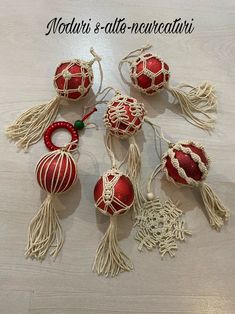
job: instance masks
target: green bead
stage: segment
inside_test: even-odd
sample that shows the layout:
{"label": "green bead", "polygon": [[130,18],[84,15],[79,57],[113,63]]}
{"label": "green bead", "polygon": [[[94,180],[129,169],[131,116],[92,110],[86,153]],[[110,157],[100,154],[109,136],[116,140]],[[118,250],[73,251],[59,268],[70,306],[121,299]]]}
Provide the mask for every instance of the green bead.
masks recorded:
{"label": "green bead", "polygon": [[81,120],[76,120],[74,124],[75,129],[80,130],[82,130],[85,126],[84,122]]}

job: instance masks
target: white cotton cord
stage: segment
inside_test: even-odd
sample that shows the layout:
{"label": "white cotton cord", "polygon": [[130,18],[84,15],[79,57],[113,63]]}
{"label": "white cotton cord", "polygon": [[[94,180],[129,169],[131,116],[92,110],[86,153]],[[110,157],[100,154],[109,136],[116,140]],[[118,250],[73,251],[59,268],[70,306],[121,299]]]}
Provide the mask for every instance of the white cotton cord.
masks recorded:
{"label": "white cotton cord", "polygon": [[146,122],[151,126],[154,131],[156,136],[161,140],[162,140],[168,144],[168,146],[171,146],[172,144],[172,142],[165,137],[162,130],[160,126],[153,122],[147,117],[145,117],[144,120]]}
{"label": "white cotton cord", "polygon": [[[156,154],[158,155],[157,145],[156,140],[156,138],[159,138],[161,140],[162,140],[170,147],[173,145],[171,141],[166,138],[165,137],[160,126],[152,122],[149,118],[145,117],[145,122],[147,122],[152,128],[154,132],[155,139],[154,143],[155,145]],[[160,171],[161,173],[161,164],[158,164],[154,169],[151,174],[147,182],[147,200],[152,200],[156,197],[155,196],[151,188],[153,181],[159,173]]]}
{"label": "white cotton cord", "polygon": [[25,254],[27,257],[31,257],[32,259],[43,260],[51,247],[54,247],[50,253],[52,257],[56,258],[62,247],[64,242],[64,233],[59,221],[54,202],[55,195],[49,193],[46,198],[42,204],[39,211],[30,223],[28,231],[28,239]]}
{"label": "white cotton cord", "polygon": [[6,129],[6,135],[11,139],[15,141],[18,147],[27,151],[30,146],[38,142],[42,137],[46,129],[55,119],[58,113],[60,102],[60,95],[51,100],[50,102],[34,106],[19,116],[17,120],[11,125]]}
{"label": "white cotton cord", "polygon": [[131,51],[124,57],[123,57],[119,63],[118,68],[120,75],[122,79],[126,84],[131,85],[132,85],[132,83],[128,81],[127,81],[122,72],[122,67],[124,63],[129,63],[130,66],[133,60],[134,59],[138,57],[145,51],[151,48],[153,46],[150,44],[146,44],[146,45],[140,48],[134,49],[136,50]]}
{"label": "white cotton cord", "polygon": [[[89,103],[90,105],[87,104],[84,108],[83,112],[83,116],[88,113],[88,109],[93,108],[98,105],[101,104],[107,104],[109,101],[109,99],[105,99],[106,96],[112,91],[114,92],[114,96],[115,96],[121,93],[120,92],[112,87],[113,86],[109,86],[105,88],[100,92],[100,93],[93,98],[93,100],[90,100]],[[99,97],[97,96],[100,96],[103,95],[99,100],[95,100]]]}
{"label": "white cotton cord", "polygon": [[152,200],[147,200],[144,204],[142,210],[137,217],[136,221],[135,226],[137,230],[135,238],[139,243],[138,248],[139,251],[142,251],[144,247],[150,251],[157,247],[162,257],[167,253],[172,257],[175,257],[175,252],[178,248],[176,240],[183,241],[186,239],[185,235],[192,235],[185,227],[185,223],[182,219],[183,212],[170,200],[166,200],[164,203],[160,202],[159,198],[155,198]]}
{"label": "white cotton cord", "polygon": [[100,77],[100,82],[99,87],[95,95],[96,96],[98,96],[100,93],[102,89],[103,79],[103,72],[101,64],[101,62],[100,62],[102,59],[95,51],[93,48],[93,47],[90,48],[90,52],[94,57],[94,59],[89,62],[88,63],[92,66],[94,62],[97,62],[99,67]]}
{"label": "white cotton cord", "polygon": [[134,212],[135,217],[141,209],[144,199],[141,189],[140,179],[141,171],[141,157],[139,148],[136,142],[134,137],[133,136],[129,138],[129,142],[130,144],[128,152],[127,169],[127,173],[133,185],[135,194],[135,201],[133,206]]}
{"label": "white cotton cord", "polygon": [[216,194],[208,184],[204,183],[203,183],[199,185],[199,189],[204,203],[209,222],[211,226],[218,230],[222,229],[221,228],[224,224],[224,222],[228,220],[229,216],[229,209],[226,208]]}
{"label": "white cotton cord", "polygon": [[[62,150],[70,153],[75,152],[79,151],[78,150],[78,140],[75,140],[67,144],[63,147],[62,146]],[[74,148],[72,147],[75,146]]]}
{"label": "white cotton cord", "polygon": [[[182,84],[177,87],[172,87],[166,86],[166,88],[177,100],[181,107],[182,112],[185,119],[192,124],[200,128],[205,130],[209,130],[214,128],[215,118],[211,114],[212,111],[216,111],[216,101],[215,90],[213,86],[209,82],[205,81],[200,84],[197,88],[187,84]],[[189,88],[188,92],[184,91]]]}
{"label": "white cotton cord", "polygon": [[[154,180],[159,172],[161,172],[161,164],[160,164],[156,166],[152,172],[148,180],[147,185],[147,197],[151,192],[152,194],[152,188],[151,188],[153,180]],[[150,197],[151,199],[151,196]]]}
{"label": "white cotton cord", "polygon": [[112,168],[117,168],[116,161],[116,159],[112,150],[112,137],[110,133],[108,132],[107,131],[105,145],[106,148],[111,161]]}
{"label": "white cotton cord", "polygon": [[109,276],[113,277],[118,275],[121,272],[125,271],[129,271],[133,269],[133,266],[129,258],[123,253],[118,244],[117,233],[117,216],[110,216],[110,222],[109,226],[98,247],[95,258],[92,270],[99,275],[103,275],[107,277]]}
{"label": "white cotton cord", "polygon": [[113,152],[112,145],[112,136],[110,132],[107,132],[106,135],[105,146],[106,148],[111,161],[112,168],[119,169],[122,167],[128,158],[129,154],[129,149],[127,152],[124,158],[120,161],[119,165],[117,165],[117,161]]}

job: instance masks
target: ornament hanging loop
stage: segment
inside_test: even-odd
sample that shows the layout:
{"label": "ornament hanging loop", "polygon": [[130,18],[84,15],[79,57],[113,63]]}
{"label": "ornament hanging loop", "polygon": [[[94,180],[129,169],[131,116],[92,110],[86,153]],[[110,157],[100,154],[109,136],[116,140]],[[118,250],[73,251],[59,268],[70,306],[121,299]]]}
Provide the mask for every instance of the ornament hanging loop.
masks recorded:
{"label": "ornament hanging loop", "polygon": [[147,44],[145,45],[140,48],[138,48],[134,50],[129,52],[126,56],[122,58],[119,64],[121,64],[125,62],[131,63],[131,58],[135,58],[139,56],[145,51],[151,48],[152,46],[151,44]]}
{"label": "ornament hanging loop", "polygon": [[89,62],[88,61],[89,65],[93,65],[93,63],[97,61],[98,62],[100,62],[102,59],[95,51],[93,47],[90,48],[90,53],[92,54],[94,58],[90,61]]}
{"label": "ornament hanging loop", "polygon": [[101,63],[102,58],[96,53],[93,47],[90,48],[90,53],[92,54],[94,58],[87,63],[91,66],[92,66],[94,62],[98,61],[97,62],[99,67],[100,77],[100,82],[99,87],[95,95],[95,97],[99,95],[102,89],[103,79],[103,72],[102,68]]}
{"label": "ornament hanging loop", "polygon": [[150,44],[146,44],[146,45],[129,52],[125,57],[123,57],[119,63],[118,68],[120,75],[122,79],[126,84],[131,85],[132,85],[131,82],[127,81],[127,80],[124,76],[122,72],[122,66],[124,63],[128,63],[130,66],[132,63],[132,59],[140,56],[145,51],[151,48],[153,46]]}
{"label": "ornament hanging loop", "polygon": [[175,145],[173,144],[175,143],[173,143],[169,140],[166,138],[165,137],[160,126],[152,122],[148,117],[144,117],[144,121],[150,125],[154,131],[156,136],[161,140],[163,140],[169,147],[169,148]]}

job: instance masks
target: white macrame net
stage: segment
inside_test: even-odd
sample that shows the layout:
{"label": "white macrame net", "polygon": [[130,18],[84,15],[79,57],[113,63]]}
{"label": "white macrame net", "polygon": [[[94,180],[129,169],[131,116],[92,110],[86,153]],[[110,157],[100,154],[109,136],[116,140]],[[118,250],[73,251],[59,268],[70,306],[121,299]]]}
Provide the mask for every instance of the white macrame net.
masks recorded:
{"label": "white macrame net", "polygon": [[[163,155],[162,160],[162,168],[165,173],[168,180],[176,184],[178,183],[170,176],[166,166],[167,158],[169,158],[172,164],[180,177],[184,179],[188,185],[199,188],[205,207],[209,222],[211,226],[218,230],[222,227],[229,216],[229,209],[224,206],[222,202],[215,193],[209,185],[204,182],[204,181],[207,176],[209,168],[209,158],[206,153],[204,147],[200,144],[196,143],[192,141],[188,141],[184,142],[179,142],[175,144]],[[190,157],[197,165],[202,175],[200,181],[198,181],[188,176],[185,171],[180,165],[175,155],[175,151],[180,151],[190,156]],[[199,155],[193,152],[190,147],[183,146],[184,144],[188,145],[192,145],[202,150],[205,157],[208,162],[204,163]]]}
{"label": "white macrame net", "polygon": [[[141,55],[130,63],[130,76],[133,84],[135,88],[137,88],[141,92],[146,94],[149,95],[155,94],[161,91],[167,84],[169,79],[170,73],[169,68],[165,62],[159,57],[156,56],[151,53],[146,53],[148,54]],[[156,72],[152,72],[150,68],[148,68],[147,61],[153,58],[156,59],[161,65],[160,69]],[[141,76],[145,76],[145,77],[149,82],[148,87],[144,88],[140,86],[139,80]],[[142,70],[138,72],[138,65],[139,65],[142,64]]]}
{"label": "white macrame net", "polygon": [[[197,163],[199,169],[202,174],[201,179],[201,181],[205,179],[207,177],[210,164],[210,159],[205,150],[203,145],[200,144],[190,140],[190,141],[179,142],[175,144],[172,148],[169,148],[167,152],[163,155],[162,160],[162,168],[165,173],[168,180],[173,183],[177,183],[169,174],[166,166],[167,158],[169,157],[172,164],[177,171],[180,177],[184,179],[189,185],[194,186],[196,187],[200,185],[200,181],[195,180],[187,175],[185,171],[180,165],[178,160],[175,155],[175,151],[180,151],[190,156],[191,159],[196,163]],[[200,149],[203,153],[207,162],[206,164],[202,161],[199,155],[193,152],[190,148],[191,147],[186,147],[183,145],[191,145],[195,147]]]}
{"label": "white macrame net", "polygon": [[[58,68],[63,65],[66,64],[68,65],[60,72],[54,76],[54,86],[56,90],[57,93],[63,97],[68,98],[71,100],[78,100],[78,98],[82,97],[87,94],[93,83],[94,76],[93,75],[93,71],[90,63],[82,60],[76,59],[75,60],[63,61],[58,67]],[[81,78],[81,83],[77,84],[77,88],[70,88],[68,87],[69,83],[70,80],[76,78]],[[57,80],[61,78],[65,79],[64,80],[64,85],[62,89],[61,90],[58,86]],[[77,67],[75,66],[80,66],[80,71],[76,73],[72,73],[69,70],[74,67]],[[69,96],[73,93],[80,93],[80,97],[79,95],[74,99]]]}
{"label": "white macrame net", "polygon": [[136,99],[126,95],[119,94],[111,99],[108,103],[107,109],[104,118],[104,124],[107,130],[113,135],[120,138],[127,138],[135,134],[139,130],[141,129],[145,114],[144,104],[137,102]]}
{"label": "white macrame net", "polygon": [[[35,173],[36,173],[39,185],[47,192],[53,194],[58,194],[66,191],[76,182],[77,178],[77,165],[73,157],[70,152],[64,150],[58,149],[60,150],[53,151],[48,153],[41,158],[36,167]],[[49,175],[52,179],[51,178],[49,189],[47,181]],[[63,175],[61,175],[62,165],[66,164],[63,170]]]}
{"label": "white macrame net", "polygon": [[[114,168],[112,168],[104,173],[102,177],[102,183],[103,185],[102,194],[96,202],[95,204],[96,208],[104,214],[106,214],[111,215],[108,211],[109,208],[112,211],[113,215],[119,215],[119,214],[127,211],[133,205],[128,205],[122,202],[115,194],[115,187],[118,182],[122,176],[123,176],[127,177],[120,171]],[[121,208],[117,210],[116,207],[118,206],[122,207]],[[104,208],[99,205],[103,204],[104,202]]]}

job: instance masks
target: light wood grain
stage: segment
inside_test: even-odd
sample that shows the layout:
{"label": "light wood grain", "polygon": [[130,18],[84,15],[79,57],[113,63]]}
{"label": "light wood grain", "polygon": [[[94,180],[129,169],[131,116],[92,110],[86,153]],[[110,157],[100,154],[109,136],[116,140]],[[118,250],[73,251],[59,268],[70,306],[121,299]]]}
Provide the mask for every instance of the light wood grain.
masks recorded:
{"label": "light wood grain", "polygon": [[[1,111],[0,162],[1,185],[0,196],[0,314],[55,314],[174,313],[218,313],[222,314],[235,313],[235,222],[234,218],[235,162],[235,122],[234,88],[235,74],[234,66],[235,44],[235,1],[208,1],[184,0],[164,1],[155,0],[141,1],[98,1],[90,0],[82,1],[68,0],[60,1],[0,0],[0,49],[1,53],[0,98]],[[201,208],[202,204],[198,194],[187,188],[177,189],[159,177],[155,190],[163,198],[167,196],[181,201],[188,227],[194,235],[181,245],[174,259],[166,258],[162,261],[157,251],[138,253],[130,215],[119,218],[119,243],[132,259],[135,266],[134,272],[121,274],[118,278],[108,279],[98,277],[91,272],[91,266],[97,245],[108,224],[108,220],[94,211],[92,191],[97,179],[110,165],[103,141],[104,133],[102,118],[105,106],[101,106],[92,119],[98,126],[99,130],[89,129],[80,138],[79,181],[72,190],[60,198],[62,205],[69,209],[62,214],[62,224],[66,233],[66,242],[62,252],[55,263],[48,258],[42,264],[24,259],[24,251],[28,222],[39,207],[44,195],[40,190],[34,178],[34,166],[46,150],[41,142],[34,146],[28,155],[18,151],[13,144],[9,144],[4,134],[4,129],[20,112],[33,105],[51,98],[56,94],[51,83],[55,67],[61,60],[76,57],[88,59],[90,45],[103,57],[104,85],[111,85],[135,96],[146,104],[147,114],[157,120],[168,136],[177,139],[193,138],[206,145],[208,153],[212,156],[213,162],[208,181],[231,209],[231,220],[220,233],[211,230]],[[173,83],[188,82],[195,84],[204,79],[212,81],[217,88],[219,102],[216,128],[211,136],[187,123],[179,114],[177,107],[170,105],[165,93],[152,98],[144,96],[123,84],[117,71],[118,62],[123,54],[147,42],[153,43],[155,51],[170,64]],[[190,35],[55,35],[45,36],[46,24],[54,17],[98,20],[105,22],[111,21],[116,17],[125,17],[131,21],[148,21],[153,19],[167,21],[180,17],[189,19],[194,18],[196,30]],[[158,161],[154,153],[153,138],[148,126],[144,126],[143,131],[137,137],[143,157],[144,179]],[[81,106],[73,104],[62,109],[61,117],[72,122],[81,115]],[[117,143],[116,149],[121,156],[125,154],[123,144]],[[98,78],[98,70],[95,66],[95,77]],[[99,86],[96,79],[94,90]]]}

